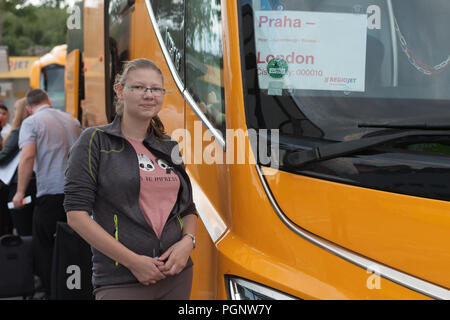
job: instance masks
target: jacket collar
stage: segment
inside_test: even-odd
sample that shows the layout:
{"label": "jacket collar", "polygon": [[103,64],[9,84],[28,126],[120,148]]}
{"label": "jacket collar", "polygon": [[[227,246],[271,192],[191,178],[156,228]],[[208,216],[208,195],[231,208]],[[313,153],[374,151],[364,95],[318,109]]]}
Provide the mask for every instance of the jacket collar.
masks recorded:
{"label": "jacket collar", "polygon": [[[121,124],[122,116],[116,115],[112,123],[106,125],[101,128],[103,131],[111,135],[125,139],[126,139],[121,130]],[[170,136],[165,136],[164,139],[160,139],[155,135],[154,130],[151,130],[147,137],[144,140],[147,144],[165,153],[167,153],[166,147],[163,147],[164,142],[171,141]]]}
{"label": "jacket collar", "polygon": [[[118,137],[125,138],[126,138],[123,134],[121,130],[121,123],[122,117],[117,115],[116,115],[112,123],[105,125],[102,129],[107,133]],[[143,140],[151,144],[151,141],[156,139],[157,138],[152,129],[146,139]]]}

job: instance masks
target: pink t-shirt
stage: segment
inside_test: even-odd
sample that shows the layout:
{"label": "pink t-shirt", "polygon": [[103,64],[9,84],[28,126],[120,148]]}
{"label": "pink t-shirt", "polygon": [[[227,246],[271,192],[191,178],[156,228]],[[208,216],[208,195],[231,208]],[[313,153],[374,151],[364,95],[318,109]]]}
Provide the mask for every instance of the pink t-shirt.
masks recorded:
{"label": "pink t-shirt", "polygon": [[166,161],[157,158],[145,147],[141,141],[127,138],[134,148],[138,158],[138,163],[140,170],[140,188],[139,201],[140,207],[148,224],[152,227],[159,239],[160,238],[163,228],[171,211],[174,206],[177,199],[180,183],[178,176],[174,172],[172,167],[170,167]]}

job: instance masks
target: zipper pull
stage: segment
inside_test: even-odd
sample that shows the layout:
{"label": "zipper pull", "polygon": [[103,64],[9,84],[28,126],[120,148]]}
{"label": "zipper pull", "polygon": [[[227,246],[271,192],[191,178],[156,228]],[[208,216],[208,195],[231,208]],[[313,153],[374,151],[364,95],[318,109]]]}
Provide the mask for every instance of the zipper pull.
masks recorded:
{"label": "zipper pull", "polygon": [[181,230],[183,230],[183,222],[179,215],[178,214],[177,218],[180,225]]}
{"label": "zipper pull", "polygon": [[[115,238],[118,242],[119,241],[118,230],[118,219],[117,214],[114,214],[114,218],[115,230]],[[118,261],[115,261],[115,266],[118,266],[119,265]]]}

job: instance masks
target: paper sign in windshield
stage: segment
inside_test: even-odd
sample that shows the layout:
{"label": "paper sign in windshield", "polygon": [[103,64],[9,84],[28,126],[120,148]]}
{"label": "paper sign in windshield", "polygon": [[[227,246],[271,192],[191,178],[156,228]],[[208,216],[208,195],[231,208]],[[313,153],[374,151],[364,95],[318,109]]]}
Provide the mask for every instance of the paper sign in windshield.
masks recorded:
{"label": "paper sign in windshield", "polygon": [[282,89],[296,89],[350,91],[365,91],[366,44],[367,28],[367,16],[362,14],[325,13],[293,11],[255,11],[255,37],[259,84],[261,89],[270,89],[275,81],[283,82]]}

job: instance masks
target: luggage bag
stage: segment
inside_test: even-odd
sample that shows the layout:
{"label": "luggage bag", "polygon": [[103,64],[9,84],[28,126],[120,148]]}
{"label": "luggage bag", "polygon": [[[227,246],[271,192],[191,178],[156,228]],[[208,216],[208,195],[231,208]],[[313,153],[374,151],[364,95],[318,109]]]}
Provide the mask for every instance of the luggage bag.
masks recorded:
{"label": "luggage bag", "polygon": [[94,300],[92,282],[92,254],[90,245],[83,239],[66,223],[62,222],[58,222],[57,226],[55,243],[54,247],[52,269],[52,278],[51,299],[58,300]]}
{"label": "luggage bag", "polygon": [[8,234],[1,237],[0,240],[0,298],[4,298],[21,296],[24,297],[33,295],[35,290],[34,285],[33,262],[32,249],[32,237],[30,236],[22,237]]}

